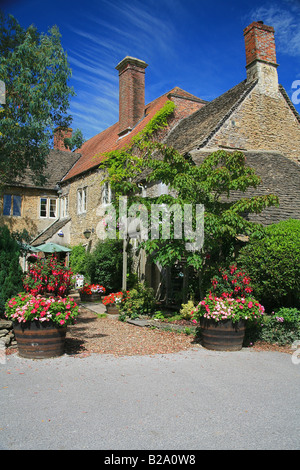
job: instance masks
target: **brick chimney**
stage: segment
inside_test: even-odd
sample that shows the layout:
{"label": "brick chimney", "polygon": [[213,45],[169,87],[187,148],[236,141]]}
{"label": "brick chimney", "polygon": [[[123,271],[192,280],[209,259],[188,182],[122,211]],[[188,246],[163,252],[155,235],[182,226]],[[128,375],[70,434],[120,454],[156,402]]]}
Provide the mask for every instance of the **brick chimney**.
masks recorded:
{"label": "brick chimney", "polygon": [[65,128],[57,127],[54,131],[54,141],[53,146],[55,150],[70,151],[72,151],[70,149],[65,147],[64,143],[64,139],[67,138],[71,138],[72,136],[72,129],[70,128]]}
{"label": "brick chimney", "polygon": [[145,70],[148,65],[145,62],[135,58],[127,56],[118,64],[116,68],[119,72],[119,135],[120,137],[130,132],[137,122],[144,116],[145,104]]}
{"label": "brick chimney", "polygon": [[278,91],[278,80],[277,69],[278,65],[276,61],[276,53],[274,33],[274,28],[266,25],[261,21],[257,21],[252,23],[244,29],[244,35],[246,54],[246,59],[247,81],[250,82],[258,79],[258,85],[261,92],[268,95],[275,95]]}

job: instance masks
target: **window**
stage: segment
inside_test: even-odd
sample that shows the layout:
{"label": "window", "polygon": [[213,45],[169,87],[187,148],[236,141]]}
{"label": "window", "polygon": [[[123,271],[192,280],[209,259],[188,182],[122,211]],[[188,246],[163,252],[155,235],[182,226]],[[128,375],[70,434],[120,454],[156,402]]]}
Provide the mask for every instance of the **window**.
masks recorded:
{"label": "window", "polygon": [[86,187],[77,190],[77,213],[80,214],[86,212],[87,208],[87,189]]}
{"label": "window", "polygon": [[60,198],[61,206],[61,218],[64,218],[68,216],[68,196],[64,196]]}
{"label": "window", "polygon": [[105,182],[103,186],[102,195],[102,203],[103,205],[107,205],[110,204],[112,199],[111,190],[110,186],[108,182]]}
{"label": "window", "polygon": [[47,198],[41,198],[40,201],[40,217],[47,217]]}
{"label": "window", "polygon": [[57,203],[56,199],[49,199],[49,217],[51,218],[55,218],[57,217],[56,213],[57,209],[56,210]]}
{"label": "window", "polygon": [[8,216],[21,216],[21,196],[17,195],[4,194],[3,199],[3,215]]}
{"label": "window", "polygon": [[48,218],[46,217],[52,218],[56,218],[57,216],[57,199],[55,198],[50,198],[42,197],[44,198],[40,198],[40,217],[43,218]]}

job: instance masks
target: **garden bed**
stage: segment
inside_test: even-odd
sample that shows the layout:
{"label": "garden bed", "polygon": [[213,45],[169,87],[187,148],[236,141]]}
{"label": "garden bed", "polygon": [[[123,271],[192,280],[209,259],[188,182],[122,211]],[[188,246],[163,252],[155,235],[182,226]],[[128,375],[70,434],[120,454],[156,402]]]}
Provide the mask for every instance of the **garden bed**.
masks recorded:
{"label": "garden bed", "polygon": [[[154,326],[161,328],[140,327],[128,323],[119,321],[116,317],[112,318],[108,316],[100,319],[95,313],[88,309],[81,307],[79,316],[75,325],[68,326],[66,341],[66,354],[81,357],[87,356],[93,353],[100,354],[110,354],[116,356],[151,355],[158,354],[167,354],[192,349],[197,349],[201,347],[199,341],[195,339],[194,334],[187,335],[183,332],[173,331],[169,331],[170,328],[181,326],[183,329],[195,327],[193,323],[186,320],[176,320],[173,322],[166,322],[151,320]],[[289,346],[280,346],[257,342],[252,348],[258,351],[275,351],[292,354],[293,352]],[[17,347],[9,347],[6,354],[12,354],[17,352]]]}

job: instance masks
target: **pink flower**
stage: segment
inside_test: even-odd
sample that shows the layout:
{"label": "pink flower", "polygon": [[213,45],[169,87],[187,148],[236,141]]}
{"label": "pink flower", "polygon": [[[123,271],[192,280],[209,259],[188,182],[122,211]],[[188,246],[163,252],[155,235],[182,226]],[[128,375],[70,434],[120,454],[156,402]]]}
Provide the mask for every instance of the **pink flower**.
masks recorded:
{"label": "pink flower", "polygon": [[248,308],[252,308],[253,307],[253,303],[251,300],[248,304]]}
{"label": "pink flower", "polygon": [[60,320],[60,324],[62,325],[66,322],[64,320]]}

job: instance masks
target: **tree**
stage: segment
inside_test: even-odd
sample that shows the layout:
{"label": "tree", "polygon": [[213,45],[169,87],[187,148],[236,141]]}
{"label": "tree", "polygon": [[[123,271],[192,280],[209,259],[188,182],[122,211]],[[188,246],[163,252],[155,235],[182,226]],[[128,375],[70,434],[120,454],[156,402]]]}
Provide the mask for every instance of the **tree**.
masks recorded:
{"label": "tree", "polygon": [[16,240],[11,235],[8,228],[5,225],[0,228],[0,318],[4,313],[4,306],[7,299],[16,294],[22,290],[22,280],[23,274],[19,263],[20,247]]}
{"label": "tree", "polygon": [[[168,119],[174,109],[174,104],[169,102],[150,122],[140,134],[133,139],[131,145],[119,151],[110,152],[100,166],[108,172],[105,181],[109,180],[116,197],[114,204],[117,209],[120,196],[127,195],[129,203],[138,202],[146,206],[149,214],[151,214],[151,204],[163,204],[180,206],[183,212],[186,204],[192,205],[194,216],[197,206],[204,205],[204,243],[201,249],[190,251],[187,247],[187,242],[194,242],[191,238],[185,236],[180,239],[174,238],[174,217],[169,239],[146,239],[142,245],[155,262],[159,262],[163,266],[172,266],[175,262],[185,259],[187,268],[198,271],[201,297],[205,273],[211,265],[226,264],[233,252],[237,237],[241,235],[249,235],[252,231],[260,229],[260,225],[251,222],[245,218],[245,214],[254,212],[259,213],[266,207],[278,204],[278,198],[272,194],[247,198],[241,195],[250,187],[257,188],[261,181],[253,169],[247,166],[245,156],[240,152],[217,151],[205,158],[202,164],[196,166],[190,155],[182,155],[174,149],[155,139],[158,130],[167,125]],[[169,194],[145,199],[140,193],[139,184],[142,178],[148,183],[160,181],[169,186]],[[239,197],[232,198],[232,192],[239,192]],[[193,216],[193,230],[196,230],[196,222]],[[160,223],[160,233],[164,229]]]}
{"label": "tree", "polygon": [[[70,97],[75,95],[73,88],[67,86],[71,75],[66,53],[61,46],[59,29],[54,25],[47,34],[38,32],[34,26],[30,26],[25,30],[12,15],[6,16],[0,11],[0,79],[5,85],[5,102],[0,107],[0,178],[2,182],[8,182],[12,179],[22,175],[28,167],[33,173],[37,181],[41,182],[45,179],[42,174],[46,164],[46,159],[52,143],[54,129],[58,127],[64,129],[69,128],[72,118],[68,113]],[[82,136],[77,129],[74,137],[78,146],[82,142]],[[74,142],[68,142],[68,145],[73,146]]]}

